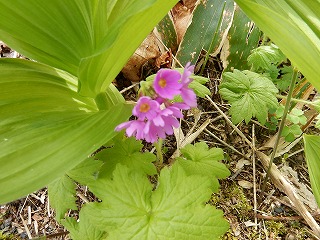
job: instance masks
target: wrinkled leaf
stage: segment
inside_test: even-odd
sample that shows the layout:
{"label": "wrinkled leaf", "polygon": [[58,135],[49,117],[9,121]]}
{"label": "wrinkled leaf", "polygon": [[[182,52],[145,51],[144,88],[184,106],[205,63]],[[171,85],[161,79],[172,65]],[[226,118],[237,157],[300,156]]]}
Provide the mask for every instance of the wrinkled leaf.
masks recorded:
{"label": "wrinkled leaf", "polygon": [[131,107],[124,105],[123,100],[107,110],[98,111],[97,107],[93,99],[82,97],[77,93],[77,79],[62,71],[30,61],[14,59],[0,59],[0,155],[1,172],[0,177],[0,186],[1,192],[0,203],[4,203],[21,197],[46,185],[62,175],[85,159],[94,151],[115,135],[114,130],[115,126],[129,117]]}
{"label": "wrinkled leaf", "polygon": [[101,169],[99,173],[99,177],[111,178],[116,165],[120,163],[124,165],[137,172],[140,172],[149,175],[154,175],[158,172],[152,162],[156,160],[156,156],[154,154],[146,152],[142,154],[141,150],[143,146],[141,142],[132,137],[128,138],[119,137],[114,139],[114,145],[103,150],[96,155],[96,158],[104,162],[104,164]]}
{"label": "wrinkled leaf", "polygon": [[237,124],[243,120],[248,123],[252,117],[257,117],[258,121],[263,124],[265,123],[267,118],[268,112],[270,108],[275,108],[279,105],[275,95],[278,91],[271,80],[256,73],[248,71],[240,71],[235,69],[233,73],[229,72],[225,72],[223,75],[223,80],[220,86],[220,93],[224,99],[228,100],[231,105],[230,112],[232,119],[233,123]]}
{"label": "wrinkled leaf", "polygon": [[264,70],[270,70],[270,68],[274,65],[276,65],[284,61],[286,58],[281,51],[276,45],[272,44],[269,46],[258,46],[260,47],[254,49],[248,57],[248,64],[252,66],[252,71],[256,71],[261,68]]}
{"label": "wrinkled leaf", "polygon": [[67,175],[74,180],[82,184],[83,185],[88,185],[96,180],[98,176],[98,174],[103,164],[103,162],[98,160],[95,160],[94,157],[90,157],[85,160],[78,165],[74,168],[67,172]]}
{"label": "wrinkled leaf", "polygon": [[100,179],[91,190],[102,199],[102,203],[95,203],[85,206],[92,215],[90,218],[92,223],[101,229],[109,233],[109,239],[200,239],[218,239],[228,228],[228,224],[223,218],[222,212],[204,203],[211,197],[210,182],[207,177],[196,175],[187,176],[181,168],[177,165],[173,165],[171,169],[164,168],[161,172],[156,190],[152,191],[153,187],[145,175],[130,171],[126,166],[117,165],[114,174],[113,180]]}
{"label": "wrinkled leaf", "polygon": [[178,158],[177,162],[185,171],[188,175],[194,174],[198,174],[202,176],[207,176],[215,182],[213,187],[216,191],[219,186],[219,181],[218,183],[217,178],[221,179],[229,176],[230,172],[227,168],[223,163],[219,162],[220,160],[224,159],[223,151],[219,148],[209,148],[207,144],[203,142],[199,142],[194,145],[189,144],[182,148],[181,152],[184,158]]}
{"label": "wrinkled leaf", "polygon": [[76,186],[72,179],[65,175],[60,178],[56,180],[48,185],[48,192],[51,208],[52,206],[55,210],[55,216],[58,221],[59,221],[64,218],[65,214],[69,209],[76,210],[78,209],[76,203]]}
{"label": "wrinkled leaf", "polygon": [[79,221],[78,221],[72,217],[67,217],[66,219],[62,219],[61,222],[68,230],[71,238],[76,240],[79,239],[98,240],[102,239],[106,239],[107,235],[107,233],[98,229],[97,227],[91,224],[89,214],[90,216],[90,212],[88,212],[89,208],[82,208],[79,214]]}

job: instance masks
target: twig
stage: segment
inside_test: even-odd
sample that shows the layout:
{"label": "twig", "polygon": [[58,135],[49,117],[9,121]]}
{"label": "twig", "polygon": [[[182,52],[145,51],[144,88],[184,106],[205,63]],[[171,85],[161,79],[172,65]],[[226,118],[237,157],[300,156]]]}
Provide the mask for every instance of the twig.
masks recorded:
{"label": "twig", "polygon": [[[257,199],[256,182],[256,168],[255,163],[256,165],[255,156],[255,152],[253,149],[252,153],[252,157],[253,175],[253,195],[254,193],[253,200],[254,205],[253,208],[254,212],[254,216],[255,230],[257,230]],[[252,130],[252,145],[255,150],[255,126],[253,123]]]}
{"label": "twig", "polygon": [[243,133],[236,127],[226,115],[217,105],[207,94],[206,97],[209,101],[218,111],[225,119],[229,124],[243,139],[252,149],[254,149],[251,143]]}
{"label": "twig", "polygon": [[236,149],[232,146],[227,143],[219,138],[214,134],[208,130],[206,128],[204,131],[214,138],[221,143],[229,148],[233,151],[240,155],[248,160],[252,160],[250,158]]}
{"label": "twig", "polygon": [[[292,204],[296,210],[303,218],[314,232],[316,236],[320,237],[320,228],[318,224],[312,216],[305,206],[300,200],[296,192],[294,187],[288,182],[278,169],[276,165],[272,163],[271,165],[270,172],[270,177],[275,185],[277,186],[277,188],[284,192],[288,197],[292,203]],[[270,161],[269,157],[263,153],[259,151],[256,151],[256,153],[264,167],[266,169],[269,167]]]}
{"label": "twig", "polygon": [[129,90],[130,89],[135,87],[135,86],[140,84],[140,82],[136,82],[138,83],[135,83],[126,88],[123,89],[119,92],[122,93],[123,93]]}
{"label": "twig", "polygon": [[26,232],[28,236],[29,239],[32,239],[31,233],[30,232],[24,219],[21,214],[19,214],[23,224]]}
{"label": "twig", "polygon": [[[294,70],[291,81],[288,94],[287,99],[285,106],[284,113],[281,120],[279,127],[279,128],[274,146],[270,159],[269,165],[267,169],[266,175],[261,188],[262,194],[265,190],[266,184],[268,179],[273,162],[274,159],[277,151],[281,136],[282,131],[284,127],[287,115],[288,114],[291,103],[290,101],[292,96],[293,92],[297,77],[298,71],[295,67]],[[261,203],[261,198],[260,201]]]}

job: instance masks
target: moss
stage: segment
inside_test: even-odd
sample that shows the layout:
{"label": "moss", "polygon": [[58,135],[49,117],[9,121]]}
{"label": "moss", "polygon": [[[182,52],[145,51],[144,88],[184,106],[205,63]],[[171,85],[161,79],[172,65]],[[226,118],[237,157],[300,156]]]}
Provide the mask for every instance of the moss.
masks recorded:
{"label": "moss", "polygon": [[281,235],[284,235],[287,231],[287,230],[283,223],[278,221],[266,221],[265,223],[267,231],[274,234],[274,237]]}

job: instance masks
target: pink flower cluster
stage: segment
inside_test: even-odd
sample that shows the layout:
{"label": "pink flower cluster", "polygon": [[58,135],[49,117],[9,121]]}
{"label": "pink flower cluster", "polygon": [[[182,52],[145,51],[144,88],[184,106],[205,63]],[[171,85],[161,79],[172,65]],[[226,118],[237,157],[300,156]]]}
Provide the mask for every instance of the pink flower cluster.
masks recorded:
{"label": "pink flower cluster", "polygon": [[[159,138],[164,138],[168,135],[173,134],[173,128],[179,128],[179,123],[178,119],[183,117],[181,110],[185,110],[197,106],[196,96],[192,89],[188,87],[189,83],[193,80],[190,77],[194,70],[194,66],[189,63],[185,67],[182,75],[179,71],[170,69],[160,69],[156,75],[153,83],[153,87],[156,94],[153,99],[148,96],[144,96],[140,97],[136,105],[133,109],[132,114],[138,119],[125,122],[117,126],[115,130],[118,131],[125,129],[128,136],[134,136],[141,141],[143,139],[151,143],[157,142]],[[181,95],[183,102],[175,103],[170,102],[177,95]]]}

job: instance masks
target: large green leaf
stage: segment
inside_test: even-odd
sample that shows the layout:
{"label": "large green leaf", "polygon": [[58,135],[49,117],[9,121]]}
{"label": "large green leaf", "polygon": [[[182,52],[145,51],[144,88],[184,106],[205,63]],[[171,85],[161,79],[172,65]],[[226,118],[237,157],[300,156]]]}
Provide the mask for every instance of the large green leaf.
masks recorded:
{"label": "large green leaf", "polygon": [[267,0],[235,0],[246,14],[259,26],[259,28],[269,36],[290,60],[307,78],[317,89],[320,89],[319,73],[320,65],[320,23],[319,19],[320,5],[320,0],[279,0],[275,1]]}
{"label": "large green leaf", "polygon": [[[85,206],[81,211],[86,210],[90,215],[90,224],[109,233],[108,239],[180,239],[192,240],[197,239],[218,239],[228,228],[228,224],[223,218],[222,212],[209,205],[204,205],[211,195],[211,181],[207,176],[193,175],[187,176],[182,168],[176,164],[169,168],[162,169],[159,178],[157,188],[153,191],[153,186],[145,175],[135,171],[131,171],[125,166],[118,164],[114,172],[113,180],[107,179],[98,179],[96,183],[89,187],[92,192],[103,201],[99,203],[91,203]],[[88,223],[87,228],[91,228]]]}
{"label": "large green leaf", "polygon": [[0,0],[1,9],[4,13],[0,15],[0,38],[13,48],[26,56],[36,60],[67,71],[76,76],[81,76],[79,88],[82,95],[94,97],[100,92],[104,92],[145,37],[177,1],[173,0],[72,0],[65,1],[61,0],[51,0],[45,4],[40,0],[16,0],[10,1]]}
{"label": "large green leaf", "polygon": [[319,156],[320,150],[320,136],[308,135],[304,135],[304,144],[306,159],[308,167],[310,180],[313,192],[313,193],[318,204],[319,207],[320,205],[320,154]]}
{"label": "large green leaf", "polygon": [[80,96],[77,92],[77,79],[62,71],[30,61],[13,59],[0,59],[0,66],[0,162],[1,169],[0,176],[0,203],[8,202],[43,187],[82,161],[95,150],[114,136],[114,127],[130,115],[130,107],[124,104],[124,99],[120,102],[114,101],[113,108],[109,102],[109,109],[98,111],[93,99]]}
{"label": "large green leaf", "polygon": [[[111,47],[105,50],[101,50],[100,54],[82,60],[80,67],[79,77],[81,82],[80,89],[80,93],[86,96],[94,96],[94,93],[98,92],[102,92],[106,89],[121,70],[132,54],[154,27],[175,4],[178,0],[157,0],[151,7],[139,12],[137,8],[134,10],[138,13],[132,16],[122,25],[118,35],[117,35],[116,39]],[[91,80],[95,78],[95,82]]]}
{"label": "large green leaf", "polygon": [[[181,63],[183,65],[190,61],[194,64],[196,63],[202,49],[208,50],[212,48],[210,53],[214,52],[218,47],[225,33],[228,29],[233,17],[234,7],[234,0],[221,1],[211,0],[205,1],[200,1],[193,13],[192,21],[186,32],[177,52],[177,58]],[[222,20],[219,26],[220,20],[221,18]]]}
{"label": "large green leaf", "polygon": [[260,39],[260,31],[238,6],[236,6],[233,20],[232,25],[228,33],[228,36],[225,40],[221,53],[221,57],[224,61],[224,71],[229,71],[233,69],[243,70],[248,69],[247,58],[250,54],[251,50],[257,47]]}

